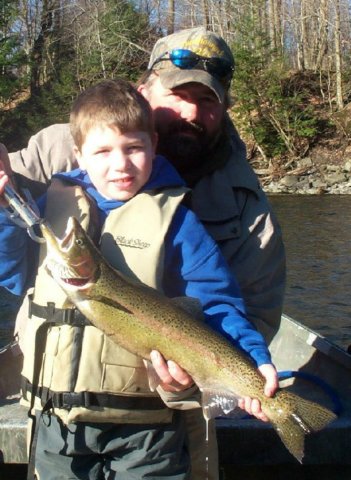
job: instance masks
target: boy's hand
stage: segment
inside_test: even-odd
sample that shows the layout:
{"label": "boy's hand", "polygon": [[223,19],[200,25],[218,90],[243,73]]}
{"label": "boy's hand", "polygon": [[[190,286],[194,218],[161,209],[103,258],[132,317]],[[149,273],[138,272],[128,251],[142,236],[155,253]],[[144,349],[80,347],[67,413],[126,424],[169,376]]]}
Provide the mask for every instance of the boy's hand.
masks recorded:
{"label": "boy's hand", "polygon": [[[264,392],[267,397],[272,397],[276,391],[279,385],[278,377],[277,372],[275,368],[272,364],[264,364],[258,368],[260,372],[266,381],[264,389]],[[239,399],[238,404],[239,407],[247,412],[248,414],[253,415],[260,420],[267,422],[269,420],[268,418],[261,409],[261,405],[259,400],[255,398],[247,397]]]}
{"label": "boy's hand", "polygon": [[155,369],[157,374],[159,377],[161,382],[160,385],[165,391],[172,392],[176,392],[185,390],[191,387],[194,383],[192,377],[176,363],[170,360],[166,362],[162,355],[157,351],[151,351],[150,357],[152,364]]}

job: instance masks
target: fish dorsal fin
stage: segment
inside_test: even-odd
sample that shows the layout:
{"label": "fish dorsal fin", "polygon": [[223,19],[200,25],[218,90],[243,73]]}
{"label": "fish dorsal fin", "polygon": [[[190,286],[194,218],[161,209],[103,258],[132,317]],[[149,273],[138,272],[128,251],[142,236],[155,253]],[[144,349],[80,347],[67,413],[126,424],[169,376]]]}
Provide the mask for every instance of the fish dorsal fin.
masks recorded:
{"label": "fish dorsal fin", "polygon": [[243,411],[238,408],[238,397],[227,391],[223,391],[203,389],[202,392],[202,405],[204,417],[207,419],[211,419],[220,416],[236,416],[240,413],[241,416]]}

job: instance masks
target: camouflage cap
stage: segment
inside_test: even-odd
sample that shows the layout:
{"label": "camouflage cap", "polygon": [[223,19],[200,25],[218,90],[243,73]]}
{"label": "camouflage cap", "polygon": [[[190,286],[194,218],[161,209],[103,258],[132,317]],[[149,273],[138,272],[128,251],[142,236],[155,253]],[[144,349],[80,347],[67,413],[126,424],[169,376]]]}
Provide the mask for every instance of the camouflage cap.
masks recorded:
{"label": "camouflage cap", "polygon": [[[220,102],[223,102],[229,87],[234,69],[234,59],[231,50],[223,38],[212,32],[208,31],[203,27],[197,27],[195,28],[183,30],[162,38],[157,41],[151,54],[148,69],[155,70],[159,74],[161,83],[163,87],[171,89],[186,83],[195,82],[200,83],[207,86],[215,92]],[[225,78],[208,71],[200,62],[192,68],[183,69],[176,66],[167,55],[175,49],[187,49],[205,59],[220,59],[228,67],[229,73]]]}

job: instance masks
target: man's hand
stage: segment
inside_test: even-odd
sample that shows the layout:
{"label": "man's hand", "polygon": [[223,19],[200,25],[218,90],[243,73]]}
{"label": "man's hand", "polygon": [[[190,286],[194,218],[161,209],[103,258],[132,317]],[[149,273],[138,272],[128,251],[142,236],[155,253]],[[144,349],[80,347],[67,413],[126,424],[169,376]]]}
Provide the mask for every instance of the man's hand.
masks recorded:
{"label": "man's hand", "polygon": [[12,171],[8,154],[6,147],[0,143],[0,205],[5,206],[9,205],[5,199],[4,200],[3,194],[6,184],[10,182],[11,183],[10,179],[12,175]]}
{"label": "man's hand", "polygon": [[10,162],[7,149],[6,149],[5,145],[4,145],[0,143],[0,160],[1,170],[3,170],[10,178],[13,174],[13,173]]}
{"label": "man's hand", "polygon": [[[277,372],[274,366],[270,364],[264,364],[258,368],[260,372],[266,381],[264,389],[264,392],[267,397],[272,397],[276,391],[279,385],[278,377]],[[268,418],[261,409],[261,405],[259,400],[255,398],[247,397],[238,400],[238,406],[249,414],[254,416],[259,419],[266,422],[270,420]]]}
{"label": "man's hand", "polygon": [[166,362],[162,355],[157,351],[151,351],[150,358],[153,366],[156,372],[160,379],[160,385],[163,390],[170,392],[177,392],[185,390],[190,387],[195,383],[190,375],[177,364],[170,360]]}

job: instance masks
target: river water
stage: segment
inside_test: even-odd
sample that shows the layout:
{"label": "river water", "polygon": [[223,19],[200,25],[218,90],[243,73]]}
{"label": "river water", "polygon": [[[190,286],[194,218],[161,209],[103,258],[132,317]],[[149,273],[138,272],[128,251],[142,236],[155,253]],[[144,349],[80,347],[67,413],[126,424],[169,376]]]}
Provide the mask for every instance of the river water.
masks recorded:
{"label": "river water", "polygon": [[324,195],[318,196],[301,196],[286,195],[282,196],[270,196],[269,198],[280,223],[286,248],[287,260],[287,287],[284,308],[284,312],[300,322],[315,330],[327,338],[344,348],[351,344],[351,196]]}
{"label": "river water", "polygon": [[[351,342],[351,196],[334,196],[330,195],[310,196],[279,195],[269,197],[282,228],[287,256],[287,285],[284,312],[323,335],[345,349]],[[12,322],[11,300],[0,291],[0,345],[5,344],[8,339]]]}

